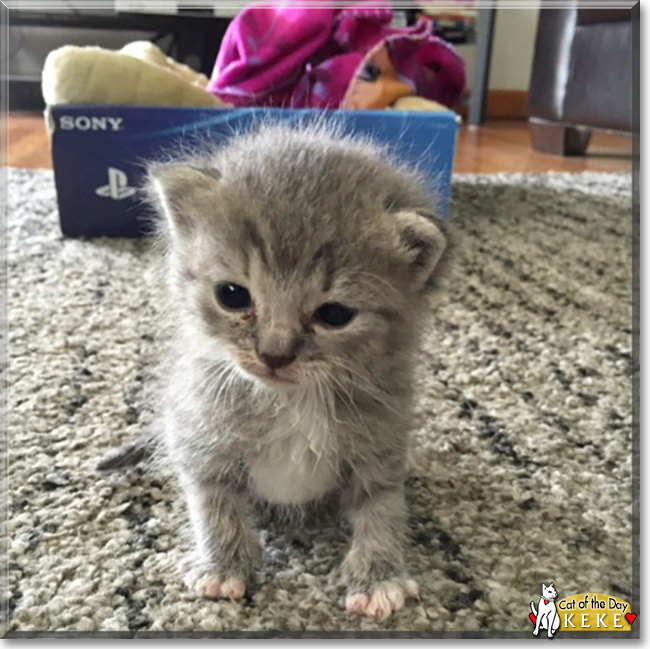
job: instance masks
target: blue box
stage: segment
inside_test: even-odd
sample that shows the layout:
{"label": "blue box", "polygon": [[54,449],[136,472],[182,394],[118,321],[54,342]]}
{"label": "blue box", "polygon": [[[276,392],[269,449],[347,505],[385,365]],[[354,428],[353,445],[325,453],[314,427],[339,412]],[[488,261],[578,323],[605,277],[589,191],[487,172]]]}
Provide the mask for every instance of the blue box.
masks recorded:
{"label": "blue box", "polygon": [[147,213],[136,190],[141,184],[145,161],[159,158],[167,151],[198,143],[208,135],[226,138],[267,118],[288,121],[317,119],[333,119],[344,124],[349,131],[373,136],[377,141],[389,144],[398,157],[419,167],[437,186],[443,217],[449,213],[451,180],[458,127],[457,116],[452,112],[434,112],[342,110],[278,109],[168,108],[70,105],[53,107],[50,113],[50,126],[52,133],[52,151],[61,228],[64,235],[70,237],[138,237],[149,233]]}

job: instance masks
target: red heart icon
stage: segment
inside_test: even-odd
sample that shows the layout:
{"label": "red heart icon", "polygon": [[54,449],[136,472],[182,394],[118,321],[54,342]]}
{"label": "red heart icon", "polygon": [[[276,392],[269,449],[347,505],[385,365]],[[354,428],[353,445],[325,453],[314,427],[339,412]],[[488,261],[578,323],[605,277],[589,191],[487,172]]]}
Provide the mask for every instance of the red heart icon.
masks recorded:
{"label": "red heart icon", "polygon": [[637,614],[635,613],[628,613],[627,615],[626,613],[626,618],[630,624],[631,626],[637,617]]}

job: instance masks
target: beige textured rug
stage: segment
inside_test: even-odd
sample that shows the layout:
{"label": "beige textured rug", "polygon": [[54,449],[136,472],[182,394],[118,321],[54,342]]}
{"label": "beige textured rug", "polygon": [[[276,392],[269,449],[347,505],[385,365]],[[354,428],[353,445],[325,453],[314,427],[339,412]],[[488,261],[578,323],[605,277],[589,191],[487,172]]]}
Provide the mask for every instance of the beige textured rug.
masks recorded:
{"label": "beige textured rug", "polygon": [[383,624],[346,616],[335,570],[346,547],[347,530],[328,523],[324,529],[307,530],[312,547],[293,546],[280,529],[261,530],[267,557],[251,595],[243,604],[199,601],[185,590],[175,566],[189,545],[180,531],[185,516],[173,482],[166,475],[133,471],[123,475],[97,476],[92,464],[110,448],[135,438],[143,425],[140,408],[143,387],[156,352],[152,305],[145,279],[155,257],[146,241],[63,241],[58,231],[53,181],[50,172],[9,171],[9,332],[8,501],[9,529],[7,601],[9,631],[124,631],[127,636],[154,631],[402,631],[530,634],[529,602],[538,601],[542,582],[554,581],[560,596],[593,591],[632,600],[631,243],[631,179],[625,175],[461,176],[455,183],[455,220],[461,241],[454,272],[439,300],[421,360],[417,427],[414,433],[414,465],[408,487],[410,514],[409,570],[421,583],[423,598]]}

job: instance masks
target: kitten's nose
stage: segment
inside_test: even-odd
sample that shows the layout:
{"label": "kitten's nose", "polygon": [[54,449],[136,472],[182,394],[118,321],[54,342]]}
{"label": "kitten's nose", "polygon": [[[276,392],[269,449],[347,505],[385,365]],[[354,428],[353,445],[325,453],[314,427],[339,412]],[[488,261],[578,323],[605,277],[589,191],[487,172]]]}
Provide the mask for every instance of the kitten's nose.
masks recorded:
{"label": "kitten's nose", "polygon": [[296,358],[296,354],[286,355],[276,355],[261,353],[260,357],[263,361],[270,369],[275,370],[287,366],[293,362]]}

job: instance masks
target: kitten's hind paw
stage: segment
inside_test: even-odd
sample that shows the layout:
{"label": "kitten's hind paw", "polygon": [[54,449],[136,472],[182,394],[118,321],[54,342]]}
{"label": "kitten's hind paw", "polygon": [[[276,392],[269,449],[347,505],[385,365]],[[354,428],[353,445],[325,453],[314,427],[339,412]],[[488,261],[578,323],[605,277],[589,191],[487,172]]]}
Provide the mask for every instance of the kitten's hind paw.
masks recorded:
{"label": "kitten's hind paw", "polygon": [[198,595],[204,598],[211,599],[229,599],[233,601],[239,601],[244,597],[246,590],[245,582],[240,578],[231,576],[227,576],[220,574],[209,573],[199,570],[191,570],[185,577],[185,584]]}
{"label": "kitten's hind paw", "polygon": [[402,609],[407,598],[419,599],[419,588],[415,581],[408,579],[392,579],[375,583],[367,592],[357,592],[348,595],[346,599],[346,610],[350,613],[367,616],[380,621],[387,619],[391,614]]}

